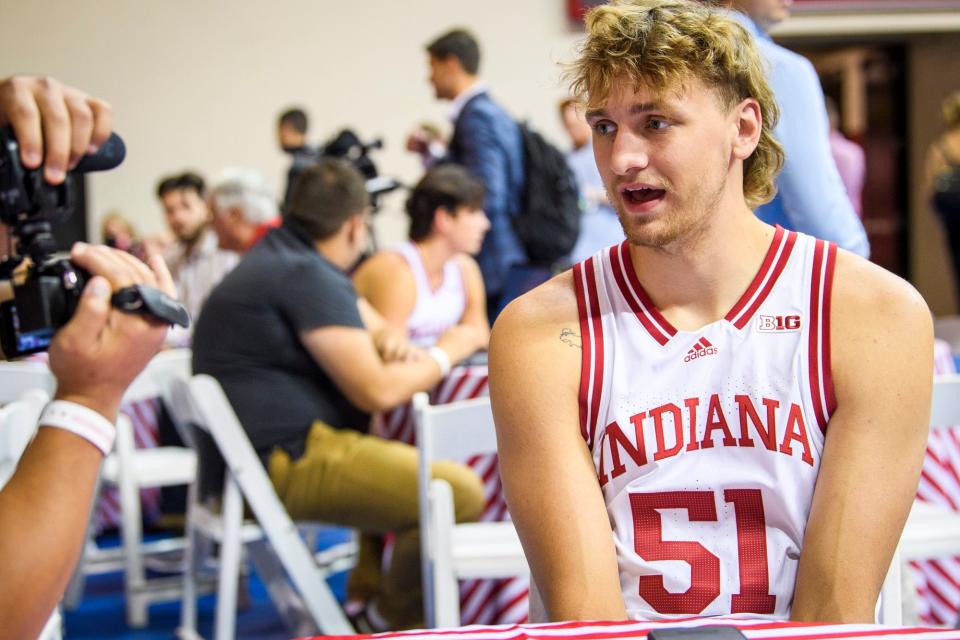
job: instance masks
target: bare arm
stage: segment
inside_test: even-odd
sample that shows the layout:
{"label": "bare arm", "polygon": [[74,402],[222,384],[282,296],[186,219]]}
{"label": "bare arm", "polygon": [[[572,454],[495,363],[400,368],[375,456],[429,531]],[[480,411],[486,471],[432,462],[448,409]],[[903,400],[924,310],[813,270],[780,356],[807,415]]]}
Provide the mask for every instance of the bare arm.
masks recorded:
{"label": "bare arm", "polygon": [[398,254],[387,251],[378,253],[363,263],[357,270],[353,277],[354,285],[358,294],[370,304],[389,326],[405,335],[407,331],[407,322],[414,309],[417,295],[415,280],[405,260]]}
{"label": "bare arm", "polygon": [[466,304],[463,316],[461,317],[460,324],[470,325],[476,328],[482,334],[485,349],[489,340],[490,327],[486,309],[486,295],[481,272],[477,263],[472,257],[465,255],[459,255],[458,260],[463,278],[466,292]]}
{"label": "bare arm", "polygon": [[792,614],[794,620],[872,622],[878,594],[916,491],[926,445],[932,382],[932,325],[929,310],[920,296],[906,282],[875,266],[841,251],[837,262],[831,316],[831,357],[837,408],[830,421],[800,561]]}
{"label": "bare arm", "polygon": [[[11,481],[0,492],[0,564],[5,568],[0,584],[0,617],[4,622],[4,633],[14,637],[36,637],[58,601],[79,555],[102,455],[94,445],[73,433],[42,425],[32,443],[28,446]],[[58,332],[50,350],[50,364],[58,382],[57,398],[82,404],[114,422],[124,390],[160,347],[167,329],[164,325],[110,308],[110,292],[135,283],[149,284],[173,293],[173,285],[162,259],[152,259],[153,272],[130,255],[104,247],[75,247],[72,260],[94,274],[103,274],[89,281],[73,319]]]}
{"label": "bare arm", "polygon": [[[357,407],[370,412],[391,408],[409,401],[415,392],[428,390],[441,380],[442,373],[436,361],[429,357],[411,361],[386,361],[378,354],[372,334],[365,329],[343,326],[325,326],[300,333],[301,341],[319,365],[328,373],[342,393]],[[448,333],[443,335],[436,345],[444,351],[452,363],[464,358],[479,347],[473,333]]]}
{"label": "bare arm", "polygon": [[626,614],[620,588],[612,531],[592,460],[579,431],[578,394],[581,352],[578,341],[569,340],[570,332],[580,333],[571,274],[566,272],[510,304],[500,315],[493,330],[490,348],[490,393],[496,422],[501,475],[508,504],[549,620],[595,619],[624,619]]}

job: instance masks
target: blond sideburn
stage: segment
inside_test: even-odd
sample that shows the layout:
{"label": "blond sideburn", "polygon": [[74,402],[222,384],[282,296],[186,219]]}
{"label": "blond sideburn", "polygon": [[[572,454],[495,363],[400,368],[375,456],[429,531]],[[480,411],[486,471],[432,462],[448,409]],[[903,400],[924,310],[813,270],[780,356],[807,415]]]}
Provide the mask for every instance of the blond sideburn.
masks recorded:
{"label": "blond sideburn", "polygon": [[779,117],[779,110],[772,91],[766,81],[764,63],[749,33],[726,14],[699,2],[686,0],[614,0],[609,4],[594,8],[586,16],[587,36],[580,48],[578,57],[569,67],[567,73],[572,93],[590,109],[603,108],[615,85],[625,78],[661,93],[681,90],[686,80],[694,77],[714,89],[724,108],[729,109],[748,98],[755,98],[760,106],[763,121],[760,139],[756,149],[744,163],[743,191],[746,202],[752,209],[770,201],[776,193],[774,178],[783,165],[784,155],[782,147],[772,134]]}

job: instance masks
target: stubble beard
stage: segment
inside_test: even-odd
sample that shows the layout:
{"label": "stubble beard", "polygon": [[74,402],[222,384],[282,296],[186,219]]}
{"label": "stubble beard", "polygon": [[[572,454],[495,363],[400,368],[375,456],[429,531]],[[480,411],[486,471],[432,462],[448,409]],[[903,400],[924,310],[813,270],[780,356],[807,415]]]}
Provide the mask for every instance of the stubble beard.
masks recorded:
{"label": "stubble beard", "polygon": [[[708,228],[713,215],[720,205],[725,185],[725,177],[719,176],[693,194],[687,201],[671,208],[666,214],[654,219],[635,219],[627,212],[619,193],[613,194],[607,188],[609,201],[613,203],[626,238],[630,244],[667,252],[673,252],[680,248],[695,244]],[[671,197],[677,195],[670,185],[667,185],[666,197]]]}

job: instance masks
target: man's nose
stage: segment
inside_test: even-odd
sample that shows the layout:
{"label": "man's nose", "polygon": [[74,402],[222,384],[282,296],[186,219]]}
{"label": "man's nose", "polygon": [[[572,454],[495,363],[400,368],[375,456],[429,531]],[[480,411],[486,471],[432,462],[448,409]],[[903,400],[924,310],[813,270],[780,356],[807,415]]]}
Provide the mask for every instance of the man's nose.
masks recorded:
{"label": "man's nose", "polygon": [[611,148],[611,168],[617,175],[627,175],[633,172],[646,168],[649,162],[649,150],[646,141],[641,137],[628,130],[620,129],[615,135]]}

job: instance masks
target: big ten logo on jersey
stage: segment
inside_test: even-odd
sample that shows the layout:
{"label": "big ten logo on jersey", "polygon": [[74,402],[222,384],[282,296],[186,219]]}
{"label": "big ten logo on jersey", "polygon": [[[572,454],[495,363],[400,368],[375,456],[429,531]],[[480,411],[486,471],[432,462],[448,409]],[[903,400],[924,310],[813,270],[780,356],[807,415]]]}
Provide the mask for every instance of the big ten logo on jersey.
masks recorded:
{"label": "big ten logo on jersey", "polygon": [[799,331],[801,327],[801,315],[758,315],[758,331],[763,332],[792,332]]}

